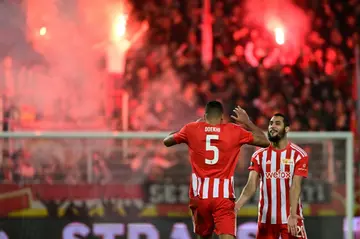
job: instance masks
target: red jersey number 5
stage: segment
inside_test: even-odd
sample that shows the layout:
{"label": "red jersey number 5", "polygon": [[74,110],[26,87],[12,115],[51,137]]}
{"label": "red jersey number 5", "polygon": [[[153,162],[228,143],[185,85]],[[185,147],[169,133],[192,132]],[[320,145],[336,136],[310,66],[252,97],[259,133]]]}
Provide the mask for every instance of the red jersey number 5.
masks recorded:
{"label": "red jersey number 5", "polygon": [[211,165],[213,165],[217,163],[219,159],[219,150],[216,146],[212,145],[212,140],[217,140],[219,139],[219,135],[206,135],[206,151],[213,151],[214,156],[213,159],[205,159],[205,163]]}

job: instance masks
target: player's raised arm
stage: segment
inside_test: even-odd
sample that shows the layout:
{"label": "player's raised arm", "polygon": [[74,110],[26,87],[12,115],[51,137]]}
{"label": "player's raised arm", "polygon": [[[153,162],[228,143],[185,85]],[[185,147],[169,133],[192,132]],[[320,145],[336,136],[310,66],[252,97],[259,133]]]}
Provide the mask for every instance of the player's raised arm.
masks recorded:
{"label": "player's raised arm", "polygon": [[267,147],[271,144],[270,143],[263,131],[252,122],[251,121],[248,116],[245,110],[244,110],[239,106],[238,106],[234,109],[234,114],[235,112],[236,116],[232,115],[231,116],[237,123],[243,125],[247,130],[251,132],[253,136],[253,140],[247,144],[262,147]]}

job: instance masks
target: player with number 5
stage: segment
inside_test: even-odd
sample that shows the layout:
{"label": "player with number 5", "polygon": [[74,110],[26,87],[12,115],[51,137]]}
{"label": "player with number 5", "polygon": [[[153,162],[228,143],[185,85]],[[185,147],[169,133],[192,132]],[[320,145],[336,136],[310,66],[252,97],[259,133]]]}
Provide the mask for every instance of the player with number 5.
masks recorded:
{"label": "player with number 5", "polygon": [[238,106],[234,110],[235,116],[230,116],[239,124],[227,123],[223,123],[223,107],[221,103],[217,101],[212,101],[206,104],[204,120],[200,120],[187,124],[178,132],[172,133],[164,139],[165,146],[169,147],[177,144],[186,143],[189,148],[190,160],[192,167],[192,172],[189,192],[190,200],[190,208],[193,214],[194,232],[198,235],[198,239],[207,239],[212,237],[214,231],[221,239],[232,239],[236,237],[235,191],[234,190],[234,174],[241,146],[247,144],[263,147],[268,147],[270,143],[261,129],[254,125],[250,120],[246,112]]}

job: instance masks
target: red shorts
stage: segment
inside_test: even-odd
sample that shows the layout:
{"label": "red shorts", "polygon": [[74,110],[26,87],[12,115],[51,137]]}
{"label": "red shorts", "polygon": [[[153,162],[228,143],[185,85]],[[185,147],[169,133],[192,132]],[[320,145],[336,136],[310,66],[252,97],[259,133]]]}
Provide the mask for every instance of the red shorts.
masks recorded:
{"label": "red shorts", "polygon": [[235,203],[234,199],[217,198],[213,199],[201,199],[197,197],[190,199],[189,206],[191,210],[193,219],[194,228],[194,232],[199,235],[203,237],[210,235],[214,232],[218,235],[224,234],[236,236],[236,224]]}
{"label": "red shorts", "polygon": [[258,226],[258,232],[256,238],[257,239],[279,239],[281,235],[281,239],[307,239],[307,237],[303,221],[299,220],[297,227],[297,236],[295,237],[291,235],[288,231],[288,229],[287,224],[269,224],[259,223]]}

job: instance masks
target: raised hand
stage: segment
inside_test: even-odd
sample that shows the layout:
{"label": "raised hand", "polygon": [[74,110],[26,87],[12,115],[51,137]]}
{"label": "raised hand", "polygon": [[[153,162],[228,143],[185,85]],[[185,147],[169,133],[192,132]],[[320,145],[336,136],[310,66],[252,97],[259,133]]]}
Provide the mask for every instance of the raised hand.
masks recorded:
{"label": "raised hand", "polygon": [[243,109],[239,106],[238,106],[232,111],[235,113],[235,117],[234,115],[231,115],[231,119],[232,118],[237,122],[241,124],[247,124],[250,120],[248,115],[244,109]]}

